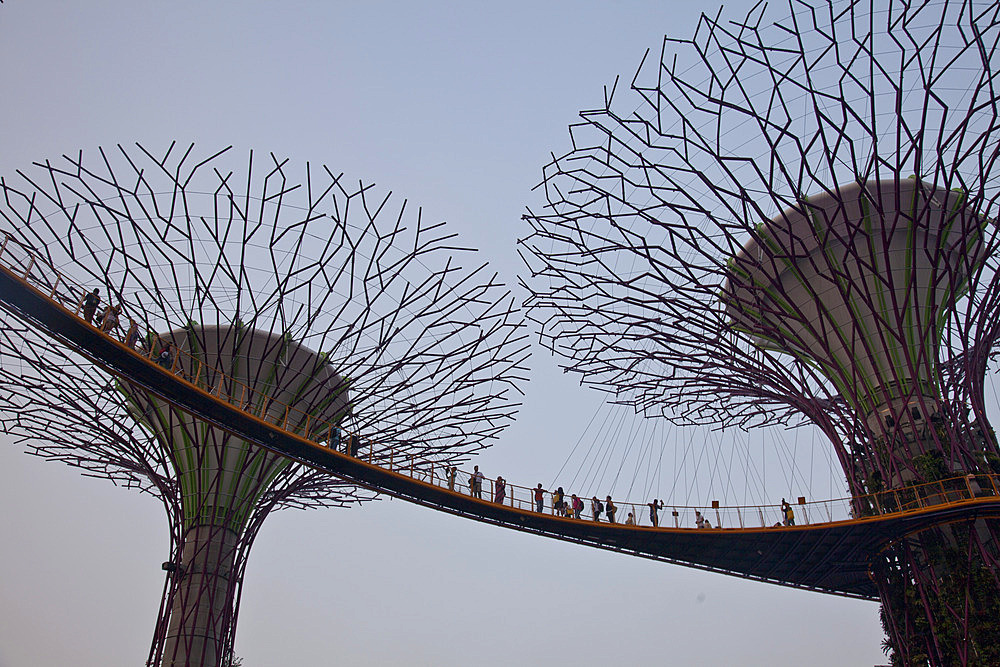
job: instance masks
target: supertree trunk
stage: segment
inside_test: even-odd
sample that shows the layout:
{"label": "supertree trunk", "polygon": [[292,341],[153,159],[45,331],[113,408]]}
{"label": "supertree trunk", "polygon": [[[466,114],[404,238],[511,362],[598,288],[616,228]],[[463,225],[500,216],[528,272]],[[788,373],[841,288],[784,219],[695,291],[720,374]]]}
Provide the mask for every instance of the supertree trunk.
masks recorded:
{"label": "supertree trunk", "polygon": [[882,600],[882,621],[893,651],[893,664],[908,667],[930,665],[945,667],[985,666],[1000,664],[1000,647],[997,643],[997,620],[1000,616],[1000,582],[997,578],[999,520],[981,518],[933,527],[904,537],[888,546],[873,559],[871,573]]}
{"label": "supertree trunk", "polygon": [[223,525],[198,525],[185,530],[169,574],[164,604],[167,609],[161,664],[165,667],[179,667],[183,665],[217,666],[233,647],[228,643],[235,616],[235,604],[241,580],[238,560],[240,555],[240,535]]}

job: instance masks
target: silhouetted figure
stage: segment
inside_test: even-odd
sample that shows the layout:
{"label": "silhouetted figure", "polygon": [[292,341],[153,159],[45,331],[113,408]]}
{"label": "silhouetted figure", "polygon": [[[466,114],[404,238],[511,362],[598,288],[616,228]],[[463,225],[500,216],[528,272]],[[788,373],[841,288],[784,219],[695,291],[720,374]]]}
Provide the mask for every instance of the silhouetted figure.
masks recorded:
{"label": "silhouetted figure", "polygon": [[92,324],[97,309],[100,303],[99,290],[98,288],[94,288],[92,292],[88,293],[83,300],[83,317],[87,323]]}
{"label": "silhouetted figure", "polygon": [[605,502],[605,508],[606,514],[608,518],[609,523],[616,523],[615,519],[616,507],[614,504],[610,495],[607,495]]}
{"label": "silhouetted figure", "polygon": [[649,508],[649,512],[651,523],[653,527],[658,527],[658,510],[663,508],[663,502],[656,499],[655,498],[652,502],[647,504]]}

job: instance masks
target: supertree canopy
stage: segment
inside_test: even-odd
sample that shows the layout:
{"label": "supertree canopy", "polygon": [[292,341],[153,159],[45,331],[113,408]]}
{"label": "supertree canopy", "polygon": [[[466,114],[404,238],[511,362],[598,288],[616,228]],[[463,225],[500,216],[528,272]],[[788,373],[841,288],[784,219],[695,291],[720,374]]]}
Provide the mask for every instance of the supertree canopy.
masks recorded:
{"label": "supertree canopy", "polygon": [[[173,145],[159,155],[145,148],[102,150],[92,161],[79,154],[39,164],[0,182],[3,192],[0,213],[9,253],[30,253],[65,277],[59,294],[78,303],[95,287],[100,301],[96,323],[169,366],[284,428],[379,463],[390,454],[411,456],[417,466],[459,462],[497,437],[513,416],[527,348],[510,294],[483,265],[462,266],[469,254],[440,223],[427,223],[420,212],[369,185],[353,184],[324,166],[295,165],[274,156],[235,160],[230,149],[206,154]],[[160,497],[168,513],[172,551],[148,664],[222,665],[231,657],[246,558],[265,516],[274,509],[344,505],[374,498],[372,493],[259,448],[164,401],[137,384],[114,379],[79,354],[8,313],[0,332],[0,424],[31,452]]]}
{"label": "supertree canopy", "polygon": [[[659,59],[646,57],[626,95],[610,90],[603,108],[585,112],[571,130],[573,149],[545,166],[546,206],[525,216],[534,231],[525,242],[534,316],[543,325],[543,338],[584,381],[649,415],[725,427],[812,423],[829,436],[854,496],[979,472],[1000,472],[1000,451],[987,421],[984,382],[1000,329],[1000,277],[997,270],[1000,136],[999,5],[968,2],[790,2],[776,23],[762,4],[740,21],[703,17],[692,40],[665,40]],[[883,602],[883,618],[896,664],[993,664],[999,661],[1000,527],[995,520],[967,518],[897,539],[868,559]],[[858,499],[857,517],[871,511]]]}

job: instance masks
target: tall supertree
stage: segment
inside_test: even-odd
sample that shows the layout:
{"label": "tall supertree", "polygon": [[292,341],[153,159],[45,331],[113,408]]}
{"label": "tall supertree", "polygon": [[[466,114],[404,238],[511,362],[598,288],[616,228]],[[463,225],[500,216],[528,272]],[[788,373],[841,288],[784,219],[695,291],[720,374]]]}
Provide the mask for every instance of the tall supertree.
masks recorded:
{"label": "tall supertree", "polygon": [[[173,145],[163,152],[115,147],[86,162],[82,153],[34,166],[0,182],[6,256],[30,257],[60,272],[56,297],[72,304],[96,287],[102,305],[120,308],[112,334],[140,346],[175,372],[293,432],[378,463],[391,456],[409,456],[417,467],[458,462],[491,443],[511,420],[527,349],[511,295],[483,265],[463,266],[461,258],[469,256],[442,223],[426,223],[421,212],[365,184],[352,185],[325,166],[294,165],[273,155],[241,161],[229,149],[209,154]],[[230,661],[247,556],[264,519],[274,509],[337,506],[373,499],[372,493],[259,448],[167,402],[139,385],[112,378],[81,354],[42,333],[31,321],[6,314],[0,337],[0,424],[31,452],[159,497],[165,506],[172,540],[165,587],[148,661],[152,665],[220,665]]]}
{"label": "tall supertree", "polygon": [[[571,130],[573,149],[544,168],[545,208],[525,216],[534,230],[525,242],[534,314],[548,343],[583,380],[646,413],[682,422],[744,427],[812,423],[828,436],[842,465],[858,517],[890,508],[870,508],[859,496],[889,488],[916,495],[920,483],[950,479],[922,503],[946,502],[949,484],[974,487],[966,475],[1000,471],[1000,450],[985,415],[984,382],[1000,331],[997,206],[1000,147],[999,28],[997,3],[859,1],[790,3],[776,23],[761,4],[740,21],[703,16],[691,40],[665,40],[659,59],[646,56],[624,100],[612,88],[603,108],[585,112]],[[870,574],[878,586],[894,665],[1000,665],[1000,522],[968,515],[891,541],[869,555]]]}

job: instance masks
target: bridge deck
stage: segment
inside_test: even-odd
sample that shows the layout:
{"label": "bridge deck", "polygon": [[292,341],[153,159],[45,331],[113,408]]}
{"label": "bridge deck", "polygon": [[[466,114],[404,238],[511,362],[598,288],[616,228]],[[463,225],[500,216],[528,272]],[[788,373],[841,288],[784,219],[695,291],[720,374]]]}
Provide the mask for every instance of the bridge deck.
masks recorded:
{"label": "bridge deck", "polygon": [[[434,474],[418,468],[393,469],[340,452],[269,423],[161,366],[84,321],[55,298],[62,277],[33,280],[34,257],[28,267],[14,271],[0,264],[0,307],[21,318],[114,375],[130,381],[178,407],[255,444],[348,481],[417,504],[483,522],[598,548],[773,583],[856,598],[877,599],[877,593],[867,574],[867,556],[895,537],[936,523],[969,519],[976,516],[1000,516],[1000,500],[994,483],[977,494],[972,493],[951,501],[863,518],[788,527],[708,529],[634,526],[563,517],[481,499],[445,488]],[[43,284],[44,292],[31,283]]]}

